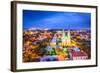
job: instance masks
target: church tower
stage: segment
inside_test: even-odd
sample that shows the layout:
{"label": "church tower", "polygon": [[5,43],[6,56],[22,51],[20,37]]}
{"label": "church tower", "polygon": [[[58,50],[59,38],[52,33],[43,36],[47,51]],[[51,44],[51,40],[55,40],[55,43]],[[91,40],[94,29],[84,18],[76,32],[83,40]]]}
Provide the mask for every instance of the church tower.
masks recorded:
{"label": "church tower", "polygon": [[70,46],[71,44],[71,37],[70,30],[67,31],[67,36],[64,30],[63,28],[62,35],[62,46]]}
{"label": "church tower", "polygon": [[70,30],[68,30],[67,37],[67,45],[70,46],[71,44],[71,37]]}

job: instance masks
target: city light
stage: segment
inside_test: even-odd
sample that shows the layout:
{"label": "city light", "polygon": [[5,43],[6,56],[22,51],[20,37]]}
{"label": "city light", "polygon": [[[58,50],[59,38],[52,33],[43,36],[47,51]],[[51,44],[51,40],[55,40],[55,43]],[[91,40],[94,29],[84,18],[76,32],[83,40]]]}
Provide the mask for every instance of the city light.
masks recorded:
{"label": "city light", "polygon": [[29,10],[23,10],[23,45],[23,62],[37,62],[54,61],[60,61],[77,60],[84,60],[91,59],[91,24],[91,13],[87,13],[73,12],[65,12],[47,11]]}

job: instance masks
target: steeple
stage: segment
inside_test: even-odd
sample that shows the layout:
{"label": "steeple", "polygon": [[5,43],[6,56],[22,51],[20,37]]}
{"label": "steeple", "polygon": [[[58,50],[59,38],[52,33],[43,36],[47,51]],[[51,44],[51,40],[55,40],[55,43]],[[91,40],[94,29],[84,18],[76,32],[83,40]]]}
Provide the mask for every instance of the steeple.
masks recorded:
{"label": "steeple", "polygon": [[62,42],[65,42],[67,39],[67,37],[63,28],[62,35]]}
{"label": "steeple", "polygon": [[62,35],[62,46],[70,46],[71,44],[71,39],[70,30],[67,31],[67,36],[64,30],[63,28]]}
{"label": "steeple", "polygon": [[70,30],[68,30],[67,37],[67,45],[70,46],[71,44],[71,39]]}

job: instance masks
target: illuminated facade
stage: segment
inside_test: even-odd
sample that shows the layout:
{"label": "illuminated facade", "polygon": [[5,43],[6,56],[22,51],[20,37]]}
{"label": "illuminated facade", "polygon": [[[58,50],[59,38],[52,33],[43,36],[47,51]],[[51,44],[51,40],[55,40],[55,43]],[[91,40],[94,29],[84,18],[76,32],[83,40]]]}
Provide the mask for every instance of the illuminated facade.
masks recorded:
{"label": "illuminated facade", "polygon": [[67,37],[67,45],[70,46],[71,44],[71,39],[70,30],[68,30]]}
{"label": "illuminated facade", "polygon": [[71,39],[70,30],[68,30],[67,35],[67,37],[65,32],[63,28],[62,35],[62,41],[61,45],[64,46],[70,46],[71,44]]}

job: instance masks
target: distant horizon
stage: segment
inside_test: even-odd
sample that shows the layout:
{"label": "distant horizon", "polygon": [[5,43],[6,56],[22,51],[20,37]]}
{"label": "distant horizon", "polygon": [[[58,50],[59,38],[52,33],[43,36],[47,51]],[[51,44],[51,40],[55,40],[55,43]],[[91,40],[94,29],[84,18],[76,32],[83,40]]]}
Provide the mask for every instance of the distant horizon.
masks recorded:
{"label": "distant horizon", "polygon": [[92,30],[89,28],[77,29],[52,29],[44,28],[46,29],[37,28],[31,29],[33,28],[28,29],[30,28],[24,28],[24,31],[31,30]]}
{"label": "distant horizon", "polygon": [[80,12],[82,13],[78,12],[65,12],[51,11],[46,11],[32,10],[23,10],[23,27],[24,31],[26,29],[36,28],[43,29],[67,29],[65,30],[70,29],[74,29],[72,30],[76,29],[74,30],[83,29],[90,29],[91,27],[91,13],[86,13]]}

